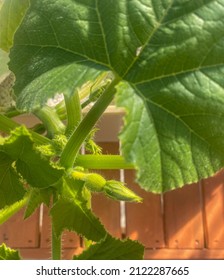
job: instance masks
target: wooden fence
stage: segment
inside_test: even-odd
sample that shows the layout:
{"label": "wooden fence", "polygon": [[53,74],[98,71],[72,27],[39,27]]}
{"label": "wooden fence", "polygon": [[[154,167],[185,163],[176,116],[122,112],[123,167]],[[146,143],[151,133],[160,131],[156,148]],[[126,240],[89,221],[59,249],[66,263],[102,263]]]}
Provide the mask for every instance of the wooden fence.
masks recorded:
{"label": "wooden fence", "polygon": [[[140,204],[129,203],[123,204],[108,199],[100,195],[94,195],[92,203],[94,212],[98,215],[109,232],[114,236],[122,238],[128,237],[132,239],[137,239],[145,245],[145,259],[224,259],[224,171],[220,172],[215,176],[196,184],[186,186],[180,189],[166,193],[162,195],[157,195],[143,191],[134,182],[134,171],[125,171],[123,175],[128,186],[134,190],[144,198],[144,203]],[[47,209],[42,207],[35,212],[30,219],[22,221],[23,211],[14,216],[7,222],[0,227],[0,243],[3,242],[12,247],[19,248],[22,256],[26,259],[46,259],[50,258],[50,223]],[[73,255],[82,252],[82,240],[75,234],[67,231],[63,236],[63,245],[64,249],[63,258],[68,260]],[[105,153],[116,153],[118,150],[118,143],[103,142],[102,144]],[[101,171],[102,174],[111,179],[119,179],[120,175],[120,171]]]}

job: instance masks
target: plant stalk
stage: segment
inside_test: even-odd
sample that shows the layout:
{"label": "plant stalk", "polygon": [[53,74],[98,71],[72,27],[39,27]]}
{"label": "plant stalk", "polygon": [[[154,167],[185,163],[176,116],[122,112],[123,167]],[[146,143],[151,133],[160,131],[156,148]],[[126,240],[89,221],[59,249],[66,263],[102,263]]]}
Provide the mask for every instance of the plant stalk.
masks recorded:
{"label": "plant stalk", "polygon": [[[61,241],[61,236],[58,238],[54,230],[53,223],[52,223],[51,227],[52,227],[51,231],[52,245],[51,249],[52,251],[52,260],[60,260],[61,258],[61,248],[62,250]],[[57,201],[58,200],[57,193],[54,193],[53,196],[53,203],[54,205]]]}
{"label": "plant stalk", "polygon": [[64,149],[61,155],[61,159],[60,161],[61,165],[65,167],[66,168],[71,168],[73,165],[75,161],[79,151],[83,143],[105,110],[109,105],[113,99],[114,95],[116,91],[115,86],[119,83],[120,79],[121,78],[115,78],[112,82],[106,89],[80,123],[76,130],[74,131]]}
{"label": "plant stalk", "polygon": [[67,115],[67,123],[66,134],[68,134],[73,131],[77,127],[81,120],[81,107],[79,95],[76,91],[71,97],[68,97],[65,93],[64,98],[66,107]]}
{"label": "plant stalk", "polygon": [[65,130],[65,125],[62,123],[57,114],[51,107],[47,106],[44,107],[36,111],[35,114],[43,123],[45,126],[47,130],[49,138],[53,138],[55,134],[63,134]]}
{"label": "plant stalk", "polygon": [[76,159],[75,164],[78,166],[82,166],[83,168],[90,169],[133,169],[135,168],[134,164],[126,162],[126,161],[123,156],[117,155],[78,155]]}

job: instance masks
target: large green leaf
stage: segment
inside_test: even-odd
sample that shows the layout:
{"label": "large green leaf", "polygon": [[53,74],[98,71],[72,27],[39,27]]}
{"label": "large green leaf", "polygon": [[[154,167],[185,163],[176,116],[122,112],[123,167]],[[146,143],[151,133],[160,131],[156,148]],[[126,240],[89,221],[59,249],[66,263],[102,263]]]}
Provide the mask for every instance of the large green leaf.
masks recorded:
{"label": "large green leaf", "polygon": [[[15,88],[20,108],[26,109],[30,104],[34,107],[54,94],[55,88],[52,83],[57,86],[60,75],[61,83],[58,87],[59,91],[71,92],[92,74],[96,75],[105,69],[112,71],[115,75],[129,84],[122,93],[119,104],[125,107],[129,114],[126,121],[134,119],[134,123],[127,123],[122,138],[122,148],[124,156],[135,163],[139,173],[138,178],[143,187],[156,192],[171,189],[213,174],[224,165],[224,117],[223,113],[224,97],[224,51],[224,0],[200,0],[196,1],[164,0],[153,1],[141,0],[82,0],[42,0],[31,1],[31,5],[22,23],[16,33],[11,54],[10,68],[15,72],[17,79]],[[81,83],[71,85],[71,78],[77,70],[77,79]],[[42,92],[37,85],[39,84],[44,88]],[[82,79],[80,68],[86,78]],[[131,95],[136,103],[131,102]],[[140,100],[135,96],[141,96]],[[147,146],[147,152],[143,153]],[[135,112],[133,106],[137,107]]]}
{"label": "large green leaf", "polygon": [[144,249],[143,245],[139,244],[137,241],[127,240],[121,240],[113,238],[112,237],[108,235],[106,238],[98,243],[91,246],[80,255],[73,258],[75,260],[139,260],[143,259]]}
{"label": "large green leaf", "polygon": [[31,186],[38,188],[46,188],[54,184],[62,177],[63,173],[63,169],[54,166],[46,159],[39,153],[35,150],[34,143],[28,131],[25,127],[19,127],[12,131],[11,136],[4,141],[3,145],[0,145],[0,150],[7,154],[10,158],[11,162],[15,162],[16,169]]}

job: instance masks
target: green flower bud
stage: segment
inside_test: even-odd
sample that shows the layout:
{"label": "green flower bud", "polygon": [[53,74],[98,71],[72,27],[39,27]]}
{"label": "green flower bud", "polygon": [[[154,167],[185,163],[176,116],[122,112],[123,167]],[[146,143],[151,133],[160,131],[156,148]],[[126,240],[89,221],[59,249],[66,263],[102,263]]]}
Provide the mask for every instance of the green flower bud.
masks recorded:
{"label": "green flower bud", "polygon": [[95,173],[90,173],[92,174],[87,174],[85,178],[85,185],[90,191],[97,192],[102,192],[106,184],[106,180],[100,175]]}
{"label": "green flower bud", "polygon": [[71,175],[74,179],[79,180],[81,180],[85,182],[85,187],[87,187],[90,191],[95,192],[102,192],[105,185],[106,185],[106,181],[101,175],[94,173],[87,173],[81,172],[77,170],[73,170],[71,173]]}
{"label": "green flower bud", "polygon": [[107,196],[113,199],[117,200],[133,202],[141,202],[142,200],[142,198],[137,195],[132,191],[128,188],[124,186],[121,182],[113,180],[109,180],[104,187],[104,191]]}

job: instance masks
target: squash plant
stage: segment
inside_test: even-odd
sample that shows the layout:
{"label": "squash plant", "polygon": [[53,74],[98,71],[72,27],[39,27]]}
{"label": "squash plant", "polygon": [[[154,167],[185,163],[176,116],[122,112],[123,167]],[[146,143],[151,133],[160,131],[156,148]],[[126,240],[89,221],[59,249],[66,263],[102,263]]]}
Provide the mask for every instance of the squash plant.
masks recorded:
{"label": "squash plant", "polygon": [[[224,163],[224,19],[224,0],[81,0],[5,0],[2,5],[0,19],[1,75],[3,71],[5,52],[9,53],[9,75],[5,75],[1,83],[1,99],[0,130],[6,134],[0,140],[0,223],[4,222],[25,205],[25,218],[29,217],[41,203],[45,203],[49,208],[52,221],[52,259],[61,259],[61,234],[66,229],[76,232],[86,240],[86,251],[73,259],[141,259],[143,255],[143,246],[136,241],[116,239],[109,234],[91,210],[91,192],[101,192],[110,198],[130,202],[140,202],[141,198],[121,182],[106,179],[91,170],[102,169],[136,168],[138,184],[147,191],[158,193],[174,189],[210,176],[223,167]],[[112,155],[102,155],[100,148],[94,141],[95,124],[113,99],[116,105],[125,109],[124,127],[120,133],[121,149],[122,156]],[[25,112],[35,114],[40,119],[41,124],[30,129],[16,123],[11,117]],[[15,252],[3,245],[0,250],[2,259],[19,258]],[[80,148],[84,145],[89,151],[89,155],[83,155]],[[83,108],[90,108],[83,113]]]}

